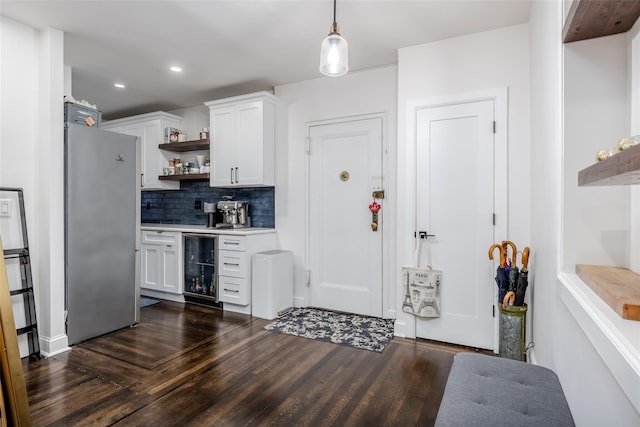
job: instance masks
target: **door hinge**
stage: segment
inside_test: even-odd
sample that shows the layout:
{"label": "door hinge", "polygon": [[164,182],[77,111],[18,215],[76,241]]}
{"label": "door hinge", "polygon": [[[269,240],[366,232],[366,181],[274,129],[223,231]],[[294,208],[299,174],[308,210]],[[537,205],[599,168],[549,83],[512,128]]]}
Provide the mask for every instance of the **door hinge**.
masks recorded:
{"label": "door hinge", "polygon": [[306,137],[306,153],[307,155],[311,155],[311,139],[310,137]]}
{"label": "door hinge", "polygon": [[496,134],[496,121],[493,121],[493,133]]}
{"label": "door hinge", "polygon": [[496,223],[496,215],[494,212],[492,215],[492,223],[495,227]]}

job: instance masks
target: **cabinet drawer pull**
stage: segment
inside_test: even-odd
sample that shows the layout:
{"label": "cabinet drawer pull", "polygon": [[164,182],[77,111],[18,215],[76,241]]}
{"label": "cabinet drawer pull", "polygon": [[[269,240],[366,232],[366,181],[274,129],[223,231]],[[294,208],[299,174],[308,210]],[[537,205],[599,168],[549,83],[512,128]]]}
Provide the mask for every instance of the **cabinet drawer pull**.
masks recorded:
{"label": "cabinet drawer pull", "polygon": [[167,248],[171,248],[173,246],[171,245],[166,245]]}
{"label": "cabinet drawer pull", "polygon": [[229,266],[238,266],[241,264],[237,263],[229,263],[225,262],[224,265]]}
{"label": "cabinet drawer pull", "polygon": [[227,292],[230,292],[239,293],[239,290],[230,289],[226,288],[223,289]]}
{"label": "cabinet drawer pull", "polygon": [[237,242],[225,241],[224,244],[227,245],[237,246],[241,243]]}

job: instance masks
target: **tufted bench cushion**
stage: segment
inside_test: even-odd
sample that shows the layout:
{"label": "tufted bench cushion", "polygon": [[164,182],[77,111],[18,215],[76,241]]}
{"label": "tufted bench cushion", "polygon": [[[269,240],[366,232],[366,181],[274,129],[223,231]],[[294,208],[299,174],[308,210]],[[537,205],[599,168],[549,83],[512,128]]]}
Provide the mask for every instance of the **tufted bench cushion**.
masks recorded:
{"label": "tufted bench cushion", "polygon": [[436,427],[465,426],[499,426],[503,425],[524,427],[555,426],[574,426],[572,416],[557,377],[553,371],[543,367],[513,360],[471,353],[459,353],[455,357],[435,423]]}

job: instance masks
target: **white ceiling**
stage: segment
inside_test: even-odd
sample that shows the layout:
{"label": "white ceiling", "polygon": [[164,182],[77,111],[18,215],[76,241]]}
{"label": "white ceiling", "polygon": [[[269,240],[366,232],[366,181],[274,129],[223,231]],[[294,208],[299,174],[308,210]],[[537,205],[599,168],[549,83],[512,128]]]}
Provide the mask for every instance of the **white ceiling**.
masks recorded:
{"label": "white ceiling", "polygon": [[[271,90],[274,86],[321,77],[318,69],[320,45],[333,20],[333,4],[331,0],[248,1],[244,0],[222,1],[24,1],[1,0],[0,14],[36,28],[52,27],[64,31],[65,64],[72,67],[73,96],[96,104],[106,119],[159,110],[170,110],[198,105],[205,101],[262,90]],[[337,21],[349,45],[350,72],[397,63],[397,49],[436,40],[528,22],[529,0],[484,1],[480,0],[425,0],[403,1],[339,0],[337,4]],[[168,70],[171,65],[179,65],[185,70],[179,75]],[[126,89],[115,89],[113,82],[125,83]]]}

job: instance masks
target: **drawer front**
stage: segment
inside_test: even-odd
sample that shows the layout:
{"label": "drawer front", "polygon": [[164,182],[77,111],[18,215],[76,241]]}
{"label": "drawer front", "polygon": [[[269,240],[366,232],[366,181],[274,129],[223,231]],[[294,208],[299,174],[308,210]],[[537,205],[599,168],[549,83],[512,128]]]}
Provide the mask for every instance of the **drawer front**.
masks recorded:
{"label": "drawer front", "polygon": [[219,276],[219,301],[240,305],[248,305],[250,301],[248,283],[247,279],[233,277]]}
{"label": "drawer front", "polygon": [[246,241],[246,236],[238,236],[220,235],[219,240],[219,249],[223,250],[246,251],[247,246]]}
{"label": "drawer front", "polygon": [[144,230],[142,233],[142,243],[155,244],[177,244],[181,237],[181,233],[171,232],[155,231],[151,231]]}
{"label": "drawer front", "polygon": [[247,278],[247,254],[244,252],[220,250],[218,260],[218,271],[220,276],[228,276],[242,278]]}

